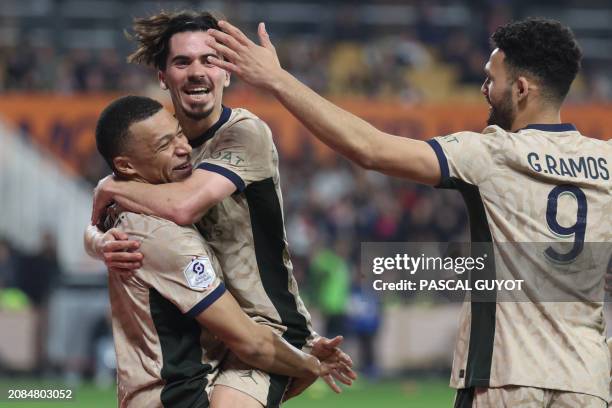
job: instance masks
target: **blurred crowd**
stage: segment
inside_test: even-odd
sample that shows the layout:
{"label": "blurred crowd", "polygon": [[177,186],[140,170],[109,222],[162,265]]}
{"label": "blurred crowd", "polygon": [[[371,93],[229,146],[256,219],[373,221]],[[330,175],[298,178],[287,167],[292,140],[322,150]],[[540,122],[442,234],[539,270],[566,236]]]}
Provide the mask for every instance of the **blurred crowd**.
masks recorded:
{"label": "blurred crowd", "polygon": [[[274,35],[274,23],[269,27],[281,61],[286,68],[318,92],[332,96],[359,96],[375,98],[397,98],[410,102],[437,100],[476,94],[483,79],[483,68],[490,51],[488,37],[495,28],[511,19],[512,15],[508,8],[500,6],[486,14],[476,15],[471,26],[442,26],[434,23],[427,7],[423,8],[413,24],[400,31],[386,32],[382,27],[365,28],[354,20],[349,12],[342,13],[332,30],[282,32],[278,35]],[[128,64],[125,57],[134,44],[122,43],[123,50],[112,48],[55,48],[39,40],[31,42],[25,33],[20,44],[0,46],[0,91],[46,91],[63,94],[112,91],[124,92],[140,92],[153,82],[155,77],[148,68]],[[612,80],[609,59],[597,60],[587,58],[571,96],[575,100],[612,101]],[[233,88],[242,88],[238,82]]]}
{"label": "blurred crowd", "polygon": [[[55,236],[50,232],[44,232],[40,249],[30,252],[20,251],[11,244],[10,240],[0,237],[0,311],[17,311],[30,310],[34,316],[33,335],[33,358],[35,362],[33,368],[34,372],[41,372],[47,364],[46,357],[46,347],[48,332],[48,303],[53,290],[57,288],[61,278],[62,272],[58,259]],[[5,370],[2,358],[0,358],[0,374]]]}

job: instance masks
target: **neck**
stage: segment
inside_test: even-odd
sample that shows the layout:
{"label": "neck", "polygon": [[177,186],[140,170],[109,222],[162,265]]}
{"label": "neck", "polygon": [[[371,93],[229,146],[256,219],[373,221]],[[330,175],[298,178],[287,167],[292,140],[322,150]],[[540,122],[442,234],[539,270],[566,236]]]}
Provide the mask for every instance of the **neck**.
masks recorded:
{"label": "neck", "polygon": [[181,111],[176,114],[178,120],[183,131],[189,140],[192,140],[198,137],[216,123],[221,116],[222,108],[220,104],[219,106],[214,108],[212,112],[206,118],[200,119],[194,119],[187,116]]}
{"label": "neck", "polygon": [[526,127],[531,124],[557,124],[561,123],[560,110],[558,109],[543,109],[531,111],[527,110],[518,114],[514,121],[512,125],[512,132],[516,132],[518,130]]}

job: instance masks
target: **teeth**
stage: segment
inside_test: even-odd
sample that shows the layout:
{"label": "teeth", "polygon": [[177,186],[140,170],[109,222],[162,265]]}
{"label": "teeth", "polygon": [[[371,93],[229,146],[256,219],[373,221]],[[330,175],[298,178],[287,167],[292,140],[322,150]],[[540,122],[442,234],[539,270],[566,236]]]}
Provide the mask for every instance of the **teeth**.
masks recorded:
{"label": "teeth", "polygon": [[209,92],[209,88],[205,87],[200,87],[202,88],[197,88],[191,89],[187,91],[185,92],[189,94],[202,93],[207,93]]}

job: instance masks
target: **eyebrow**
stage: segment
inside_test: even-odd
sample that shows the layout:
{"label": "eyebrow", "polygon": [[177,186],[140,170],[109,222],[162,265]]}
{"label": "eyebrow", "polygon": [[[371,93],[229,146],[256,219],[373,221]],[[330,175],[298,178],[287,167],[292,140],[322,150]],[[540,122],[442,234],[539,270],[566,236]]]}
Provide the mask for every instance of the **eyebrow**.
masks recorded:
{"label": "eyebrow", "polygon": [[[180,54],[175,56],[171,59],[171,62],[175,62],[177,60],[189,60],[193,59],[189,56]],[[219,58],[218,54],[212,53],[207,53],[197,58],[205,57],[204,58],[207,63],[208,61],[208,57],[213,56],[211,57]]]}
{"label": "eyebrow", "polygon": [[158,151],[162,148],[163,145],[169,141],[169,139],[173,138],[176,135],[170,134],[166,134],[156,141],[155,146],[155,150]]}
{"label": "eyebrow", "polygon": [[175,62],[177,60],[191,60],[191,57],[190,57],[186,55],[179,55],[181,54],[174,56],[171,60],[171,62]]}

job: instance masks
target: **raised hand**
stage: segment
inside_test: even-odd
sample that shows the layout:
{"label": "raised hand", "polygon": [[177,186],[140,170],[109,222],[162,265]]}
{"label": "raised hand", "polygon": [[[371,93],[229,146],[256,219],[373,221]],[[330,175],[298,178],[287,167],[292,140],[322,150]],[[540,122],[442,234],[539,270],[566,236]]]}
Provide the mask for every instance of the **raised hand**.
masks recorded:
{"label": "raised hand", "polygon": [[207,31],[211,38],[206,41],[209,46],[217,51],[224,59],[209,57],[209,62],[219,67],[237,75],[242,79],[252,85],[264,88],[269,90],[273,90],[279,76],[284,72],[279,62],[274,45],[271,42],[264,23],[259,23],[258,30],[260,45],[256,44],[237,28],[226,21],[220,21],[219,26],[223,31],[211,29]]}

